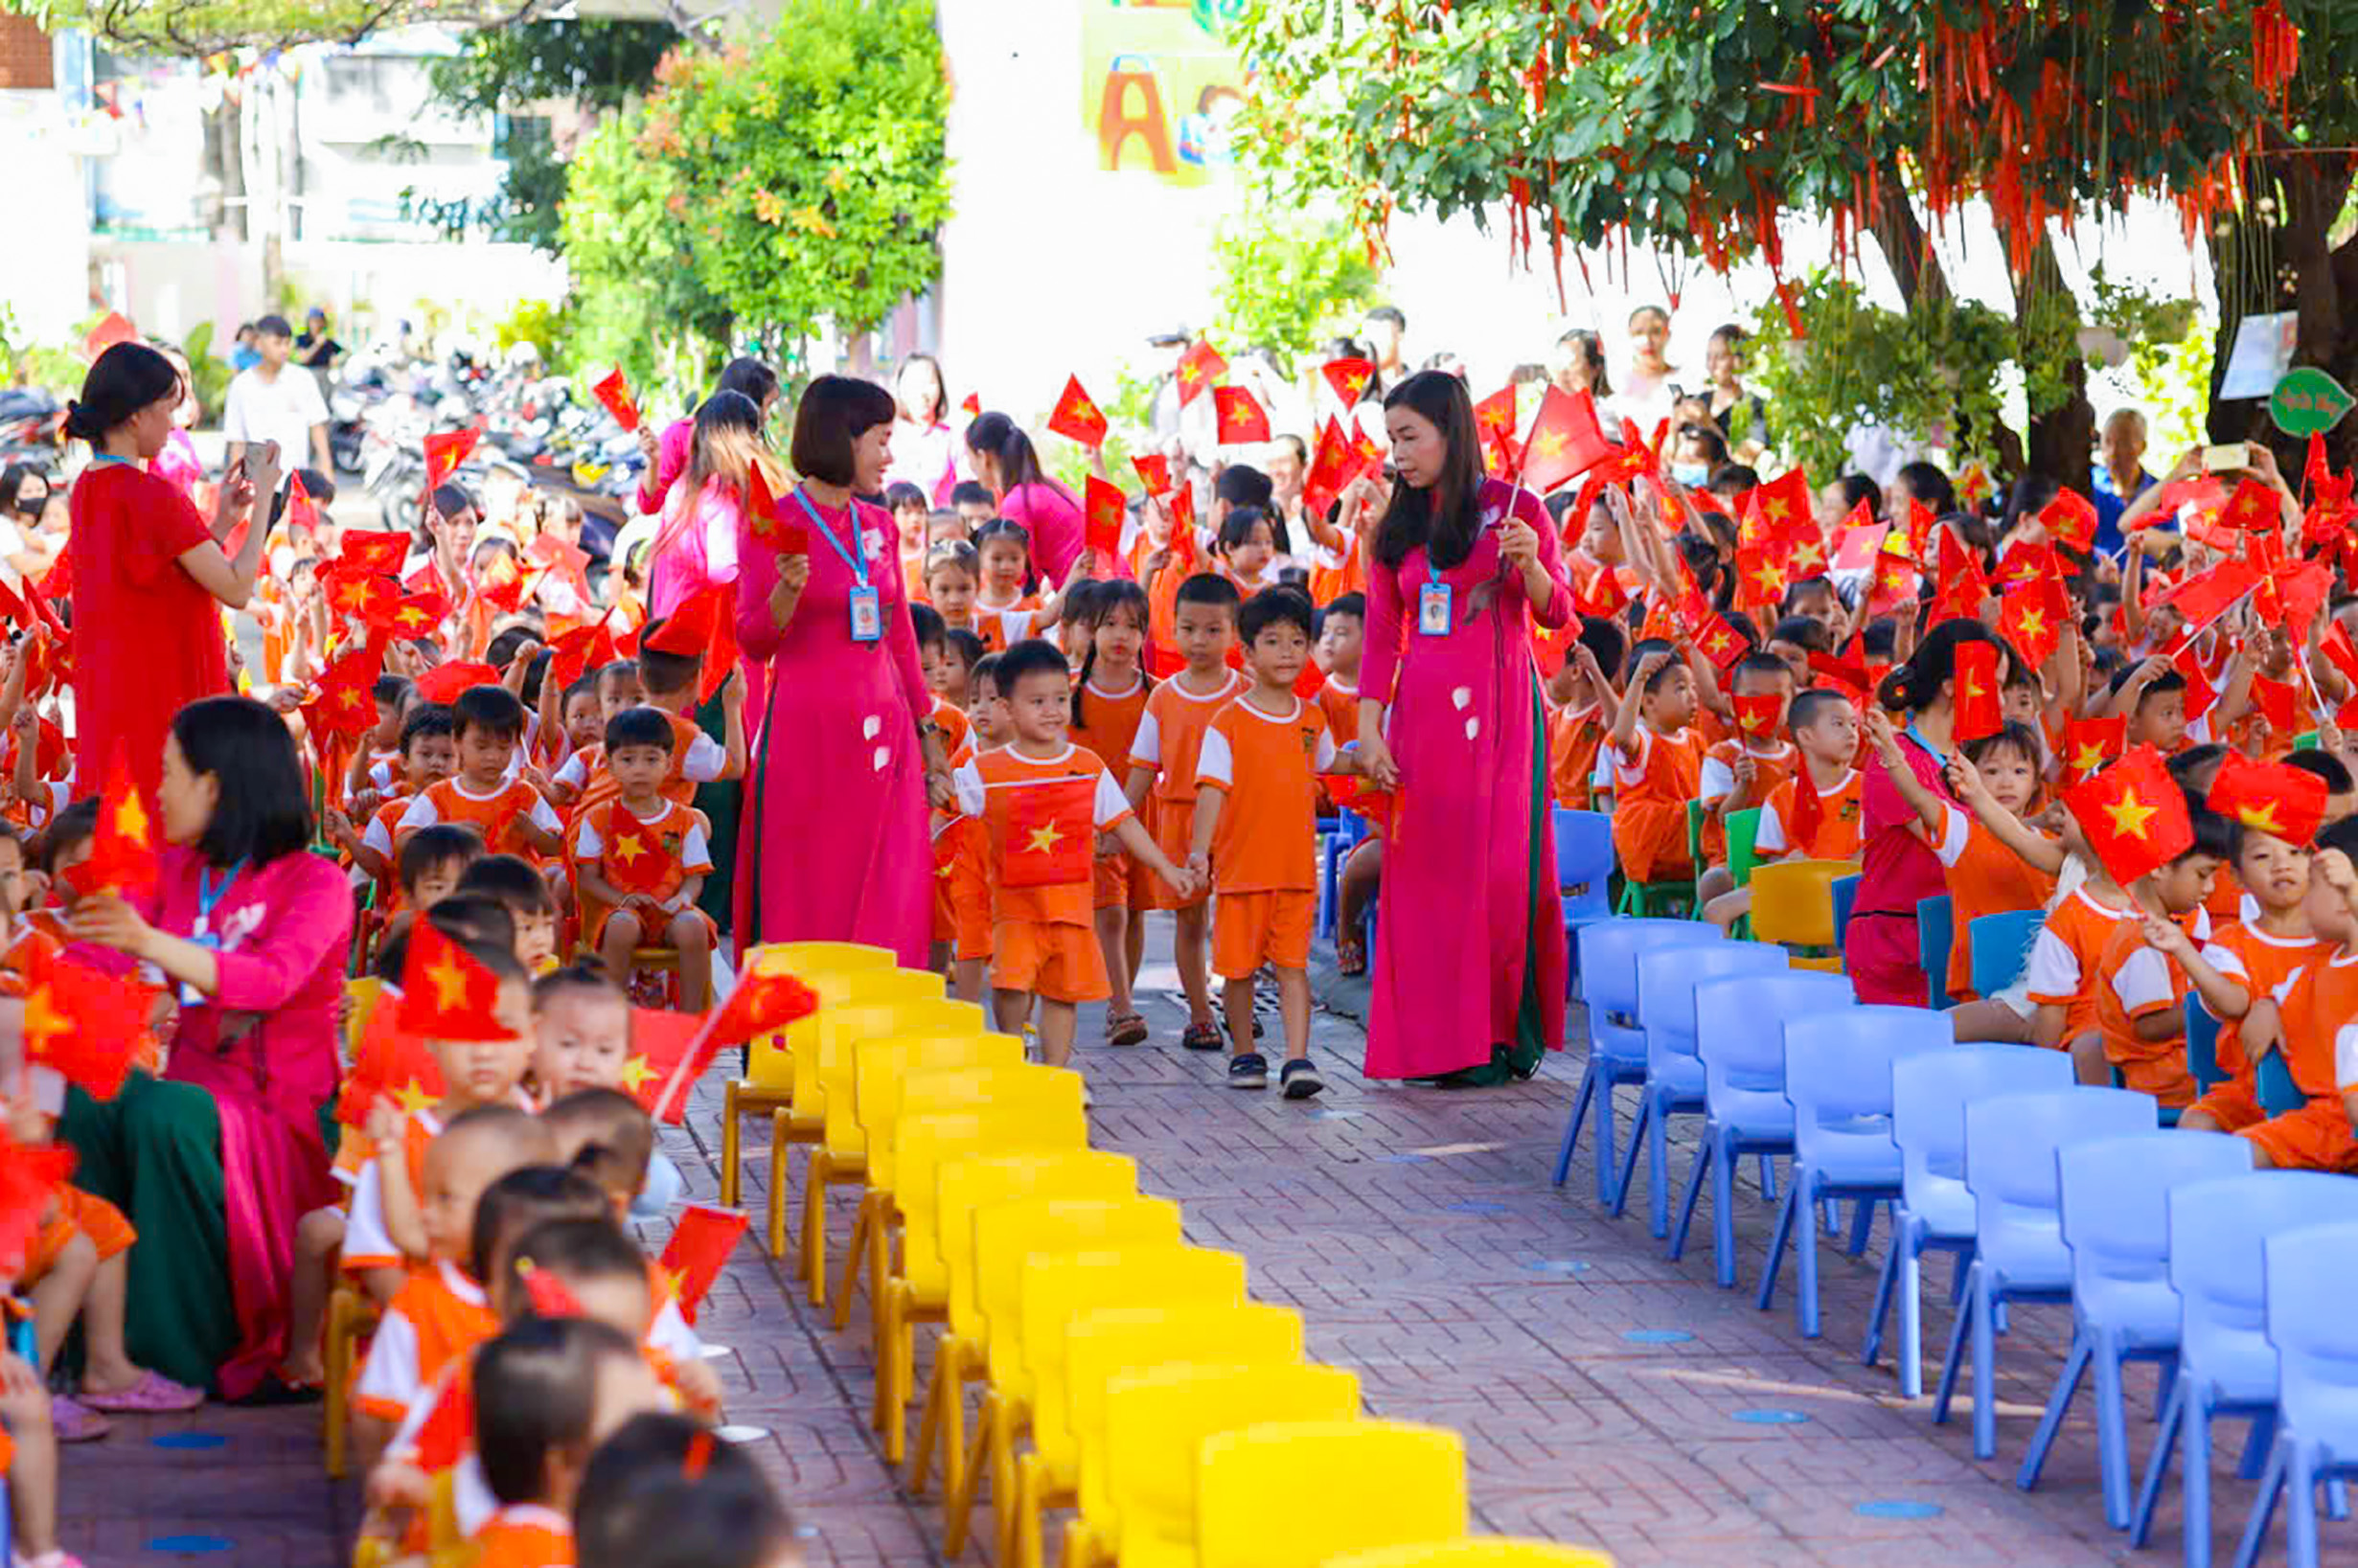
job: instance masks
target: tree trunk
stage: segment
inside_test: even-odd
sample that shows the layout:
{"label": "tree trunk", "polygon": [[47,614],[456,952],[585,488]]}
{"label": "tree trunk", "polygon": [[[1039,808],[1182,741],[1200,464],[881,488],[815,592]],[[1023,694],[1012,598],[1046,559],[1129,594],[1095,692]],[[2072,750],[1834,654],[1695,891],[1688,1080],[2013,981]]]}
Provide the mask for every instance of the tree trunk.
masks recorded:
{"label": "tree trunk", "polygon": [[1880,198],[1870,216],[1869,229],[1892,271],[1906,305],[1945,303],[1951,295],[1939,259],[1931,246],[1928,234],[1914,212],[1895,159],[1885,159],[1879,174]]}
{"label": "tree trunk", "polygon": [[[2095,413],[2086,395],[2087,374],[2085,358],[2074,350],[2064,362],[2067,396],[2058,407],[2032,416],[2024,453],[2026,471],[2043,474],[2078,489],[2086,487],[2094,447]],[[2043,234],[2025,275],[2015,280],[2018,327],[2025,324],[2032,301],[2050,295],[2064,300],[2075,324],[2078,318],[2076,303],[2064,280],[2050,240]]]}

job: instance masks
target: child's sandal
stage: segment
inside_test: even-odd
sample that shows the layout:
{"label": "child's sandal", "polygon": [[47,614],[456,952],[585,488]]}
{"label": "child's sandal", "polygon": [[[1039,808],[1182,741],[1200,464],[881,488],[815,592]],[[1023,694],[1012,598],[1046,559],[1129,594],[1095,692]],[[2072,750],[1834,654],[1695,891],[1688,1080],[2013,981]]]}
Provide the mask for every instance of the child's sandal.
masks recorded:
{"label": "child's sandal", "polygon": [[1115,1046],[1133,1046],[1143,1043],[1149,1036],[1150,1031],[1143,1017],[1134,1011],[1108,1015],[1106,1033],[1109,1043]]}

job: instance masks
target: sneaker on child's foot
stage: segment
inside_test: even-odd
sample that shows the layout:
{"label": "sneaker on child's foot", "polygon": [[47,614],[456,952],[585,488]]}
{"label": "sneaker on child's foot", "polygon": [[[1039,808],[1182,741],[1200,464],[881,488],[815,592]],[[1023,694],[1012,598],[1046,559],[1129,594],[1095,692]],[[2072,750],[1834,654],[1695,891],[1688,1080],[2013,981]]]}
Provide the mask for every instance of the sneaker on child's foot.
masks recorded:
{"label": "sneaker on child's foot", "polygon": [[1287,1061],[1281,1071],[1280,1081],[1284,1097],[1290,1100],[1300,1100],[1315,1097],[1324,1089],[1323,1081],[1311,1061],[1306,1057]]}
{"label": "sneaker on child's foot", "polygon": [[1268,1084],[1267,1064],[1264,1057],[1254,1052],[1232,1057],[1228,1071],[1228,1086],[1237,1089],[1265,1089]]}

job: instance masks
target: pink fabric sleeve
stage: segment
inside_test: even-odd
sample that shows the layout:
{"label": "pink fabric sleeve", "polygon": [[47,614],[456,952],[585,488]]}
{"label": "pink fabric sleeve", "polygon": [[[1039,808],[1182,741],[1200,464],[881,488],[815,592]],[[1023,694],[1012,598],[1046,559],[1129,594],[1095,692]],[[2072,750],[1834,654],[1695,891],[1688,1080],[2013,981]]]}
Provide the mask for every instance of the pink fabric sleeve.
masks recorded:
{"label": "pink fabric sleeve", "polygon": [[732,486],[716,484],[708,487],[698,505],[698,521],[704,536],[706,582],[714,583],[735,581],[740,572],[739,535],[745,524],[745,509]]}
{"label": "pink fabric sleeve", "polygon": [[1059,487],[1049,484],[1020,486],[1001,500],[1001,514],[1023,525],[1029,537],[1032,568],[1050,583],[1061,586],[1085,546],[1082,509]]}
{"label": "pink fabric sleeve", "polygon": [[1389,705],[1402,648],[1401,624],[1403,603],[1398,567],[1386,566],[1371,556],[1367,567],[1368,616],[1366,620],[1360,691],[1362,699],[1372,698]]}
{"label": "pink fabric sleeve", "polygon": [[766,662],[774,657],[783,639],[783,631],[773,621],[768,601],[779,581],[777,552],[751,540],[747,515],[740,511],[735,546],[739,564],[735,606],[737,638],[742,654],[752,660]]}
{"label": "pink fabric sleeve", "polygon": [[1513,497],[1513,514],[1536,532],[1539,547],[1538,560],[1552,584],[1546,602],[1531,603],[1533,616],[1541,626],[1551,628],[1563,627],[1574,618],[1573,603],[1559,538],[1539,499],[1528,490],[1518,489]]}
{"label": "pink fabric sleeve", "polygon": [[225,1010],[270,1012],[284,1006],[317,974],[328,956],[349,944],[354,910],[349,887],[333,864],[305,852],[295,852],[262,873],[268,886],[268,917],[261,930],[237,951],[217,953],[218,984],[215,999]]}
{"label": "pink fabric sleeve", "polygon": [[667,427],[659,441],[657,464],[651,477],[642,475],[637,497],[640,513],[651,514],[660,511],[666,495],[680,473],[687,467],[693,441],[694,422],[692,419],[683,419]]}

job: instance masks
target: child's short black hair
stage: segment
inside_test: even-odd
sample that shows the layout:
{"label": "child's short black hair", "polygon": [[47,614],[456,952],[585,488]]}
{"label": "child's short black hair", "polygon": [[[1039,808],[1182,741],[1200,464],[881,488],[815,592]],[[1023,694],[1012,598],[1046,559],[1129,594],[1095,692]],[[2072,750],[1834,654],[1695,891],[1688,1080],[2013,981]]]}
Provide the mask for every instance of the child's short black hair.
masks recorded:
{"label": "child's short black hair", "polygon": [[654,1134],[652,1117],[631,1096],[612,1088],[593,1087],[575,1091],[551,1104],[540,1116],[554,1133],[579,1132],[585,1137],[567,1166],[598,1183],[607,1193],[635,1195],[644,1185],[653,1149]]}
{"label": "child's short black hair", "polygon": [[[2141,712],[2146,700],[2170,693],[2186,691],[2187,685],[2185,675],[2173,666],[2154,677],[2142,688],[2138,700],[2138,711]],[[2121,668],[2114,671],[2109,682],[2109,690],[2117,695],[2135,674],[2139,666],[2125,662]]]}
{"label": "child's short black hair", "polygon": [[1618,677],[1629,641],[1622,628],[1609,618],[1583,616],[1577,637],[1578,643],[1589,649],[1598,668],[1610,679]]}
{"label": "child's short black hair", "polygon": [[2314,774],[2324,782],[2328,795],[2347,794],[2358,785],[2347,765],[2337,757],[2320,748],[2304,747],[2290,751],[2282,760],[2286,764]]}
{"label": "child's short black hair", "polygon": [[533,989],[533,1000],[536,1011],[567,994],[583,993],[628,1004],[628,994],[607,975],[603,969],[592,963],[584,962],[566,966],[535,979]]}
{"label": "child's short black hair", "polygon": [[1987,759],[2007,751],[2017,753],[2036,771],[2044,762],[2044,751],[2038,735],[2031,727],[2018,721],[2006,721],[1997,731],[1963,743],[1961,748],[1968,761],[1978,765]]}
{"label": "child's short black hair", "polygon": [[996,693],[1001,691],[998,680],[1001,655],[997,653],[986,653],[977,659],[972,667],[969,675],[969,687],[970,696],[979,683],[989,682]]}
{"label": "child's short black hair", "polygon": [[916,644],[921,652],[929,647],[939,652],[946,648],[946,624],[938,611],[928,603],[912,602],[909,607]]}
{"label": "child's short black hair", "polygon": [[1249,465],[1238,464],[1225,466],[1214,486],[1215,499],[1227,502],[1233,508],[1268,509],[1273,497],[1273,483],[1266,473]]}
{"label": "child's short black hair", "polygon": [[1630,648],[1631,667],[1634,671],[1648,657],[1657,652],[1671,654],[1645,683],[1642,694],[1648,696],[1656,694],[1675,671],[1685,667],[1685,663],[1670,643],[1658,639],[1643,639]]}
{"label": "child's short black hair", "polygon": [[1260,505],[1241,505],[1230,511],[1224,519],[1219,531],[1218,541],[1224,553],[1248,543],[1255,526],[1267,526],[1271,529],[1273,543],[1278,539],[1282,525],[1271,511]]}
{"label": "child's short black hair", "polygon": [[595,704],[598,699],[597,687],[598,679],[595,674],[585,674],[578,677],[560,693],[560,710],[561,716],[578,696],[586,696]]}
{"label": "child's short black hair", "polygon": [[405,677],[391,673],[379,673],[372,684],[372,696],[377,703],[398,710],[414,689],[413,683]]}
{"label": "child's short black hair", "polygon": [[952,489],[950,499],[952,508],[976,504],[995,507],[996,501],[989,489],[975,480],[959,481]]}
{"label": "child's short black hair", "polygon": [[1249,647],[1264,630],[1280,624],[1292,625],[1299,629],[1306,640],[1313,636],[1313,607],[1307,598],[1293,588],[1280,586],[1262,590],[1244,602],[1238,616],[1239,639]]}
{"label": "child's short black hair", "polygon": [[709,1428],[684,1416],[646,1412],[624,1422],[596,1449],[584,1473],[575,1512],[577,1560],[582,1568],[750,1568],[776,1562],[797,1544],[794,1517],[760,1467],[739,1445],[714,1441]]}
{"label": "child's short black hair", "polygon": [[2173,860],[2173,864],[2194,856],[2208,855],[2231,864],[2236,859],[2240,844],[2240,825],[2223,814],[2209,810],[2193,791],[2184,791],[2193,831],[2193,842]]}
{"label": "child's short black hair", "polygon": [[1811,618],[1787,615],[1776,622],[1770,635],[1770,641],[1784,642],[1802,648],[1806,652],[1826,653],[1831,651],[1831,638],[1823,623]]}
{"label": "child's short black hair", "polygon": [[643,692],[651,696],[679,693],[694,685],[701,666],[701,654],[676,654],[646,647],[646,635],[657,628],[652,624],[643,630],[636,664],[638,676]]}
{"label": "child's short black hair", "polygon": [[396,864],[397,879],[405,892],[413,890],[420,879],[430,871],[456,861],[462,865],[462,870],[484,856],[487,848],[480,834],[470,826],[452,823],[439,823],[418,829],[401,846]]}
{"label": "child's short black hair", "polygon": [[647,1262],[641,1251],[611,1216],[610,1206],[607,1215],[593,1218],[565,1218],[541,1222],[516,1238],[506,1261],[504,1280],[511,1301],[527,1300],[523,1282],[532,1270],[544,1267],[577,1282],[634,1279],[647,1284]]}
{"label": "child's short black hair", "polygon": [[2347,817],[2326,825],[2320,829],[2314,841],[2314,848],[2319,851],[2337,850],[2358,862],[2358,817]]}
{"label": "child's short black hair", "polygon": [[1796,735],[1802,729],[1819,721],[1831,706],[1847,706],[1847,699],[1839,693],[1823,688],[1809,688],[1796,693],[1789,705],[1787,717],[1789,730]]}
{"label": "child's short black hair", "polygon": [[1788,585],[1779,601],[1779,617],[1788,617],[1794,614],[1794,605],[1802,594],[1821,590],[1834,599],[1839,605],[1842,602],[1840,591],[1831,577],[1816,576],[1799,579]]}
{"label": "child's short black hair", "polygon": [[41,837],[39,866],[44,873],[54,875],[58,861],[66,852],[94,836],[101,805],[99,797],[89,796],[73,802],[57,814]]}
{"label": "child's short black hair", "polygon": [[660,710],[647,706],[638,706],[623,710],[607,722],[605,732],[605,743],[609,760],[616,751],[629,746],[658,746],[668,754],[675,749],[676,738],[670,720]]}
{"label": "child's short black hair", "polygon": [[1323,613],[1328,616],[1339,615],[1359,620],[1363,623],[1366,617],[1366,602],[1364,594],[1357,590],[1338,596],[1325,606]]}
{"label": "child's short black hair", "polygon": [[410,711],[402,722],[400,739],[400,750],[405,758],[413,750],[416,740],[422,738],[447,737],[456,738],[456,713],[450,705],[435,703],[422,703]]}
{"label": "child's short black hair", "polygon": [[2211,741],[2190,746],[2169,757],[2165,765],[2175,781],[2190,792],[2205,790],[2229,754],[2230,748],[2222,742]]}
{"label": "child's short black hair", "polygon": [[636,682],[638,678],[638,667],[636,661],[631,659],[616,659],[600,668],[594,674],[594,681],[602,699],[604,691],[609,681],[618,682],[625,680]]}
{"label": "child's short black hair", "polygon": [[1069,682],[1070,667],[1061,648],[1047,639],[1032,638],[1018,642],[997,655],[998,662],[995,671],[996,690],[1002,693],[1011,693],[1016,685],[1027,676],[1053,671],[1060,680]]}
{"label": "child's short black hair", "polygon": [[1791,667],[1775,655],[1755,651],[1742,657],[1729,674],[1729,683],[1731,691],[1735,681],[1748,674],[1790,680],[1792,676]]}
{"label": "child's short black hair", "polygon": [[496,670],[505,670],[525,645],[540,640],[530,625],[515,624],[507,626],[492,636],[486,647],[483,660]]}
{"label": "child's short black hair", "polygon": [[429,924],[495,969],[502,979],[529,980],[513,952],[515,936],[515,920],[508,904],[487,893],[454,894],[431,905],[424,914]]}
{"label": "child's short black hair", "polygon": [[897,511],[906,505],[929,510],[927,499],[923,489],[911,483],[901,481],[887,485],[883,494],[884,505],[888,511]]}
{"label": "child's short black hair", "polygon": [[472,1279],[486,1281],[500,1262],[500,1244],[547,1220],[610,1217],[613,1209],[605,1192],[589,1177],[566,1168],[543,1165],[519,1168],[496,1179],[479,1197],[470,1224],[469,1264]]}
{"label": "child's short black hair", "polygon": [[1082,579],[1072,582],[1065,588],[1062,607],[1062,622],[1068,626],[1086,626],[1093,629],[1098,619],[1098,599],[1103,584],[1092,579]]}
{"label": "child's short black hair", "polygon": [[1175,606],[1197,604],[1229,609],[1233,612],[1240,604],[1241,596],[1234,582],[1225,577],[1215,573],[1198,573],[1188,578],[1179,584],[1175,597]]}
{"label": "child's short black hair", "polygon": [[495,899],[515,915],[553,915],[557,909],[546,883],[529,862],[513,854],[487,854],[469,865],[461,875],[455,895],[482,895]]}
{"label": "child's short black hair", "polygon": [[550,1456],[587,1446],[595,1422],[600,1367],[609,1360],[621,1363],[641,1353],[630,1337],[607,1324],[589,1318],[532,1319],[515,1324],[482,1345],[472,1359],[477,1451],[485,1484],[500,1504],[517,1507],[548,1501]]}
{"label": "child's short black hair", "polygon": [[470,730],[481,729],[497,739],[513,743],[521,738],[525,729],[526,710],[518,697],[502,686],[479,685],[460,693],[453,706],[453,735],[461,740]]}
{"label": "child's short black hair", "polygon": [[980,637],[973,631],[962,628],[950,628],[945,633],[945,656],[958,664],[971,674],[986,655],[987,649]]}

